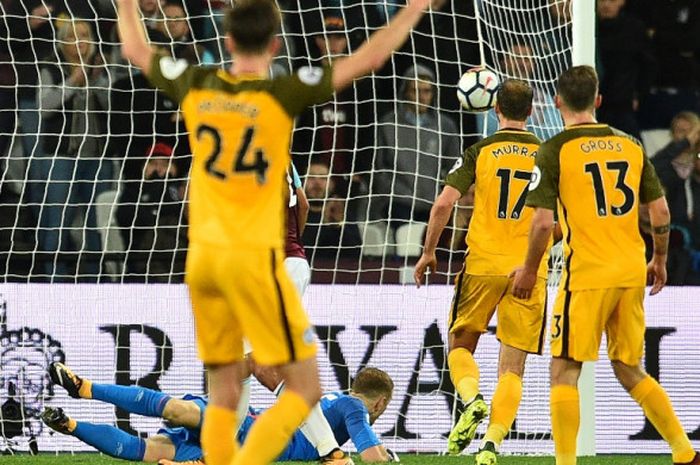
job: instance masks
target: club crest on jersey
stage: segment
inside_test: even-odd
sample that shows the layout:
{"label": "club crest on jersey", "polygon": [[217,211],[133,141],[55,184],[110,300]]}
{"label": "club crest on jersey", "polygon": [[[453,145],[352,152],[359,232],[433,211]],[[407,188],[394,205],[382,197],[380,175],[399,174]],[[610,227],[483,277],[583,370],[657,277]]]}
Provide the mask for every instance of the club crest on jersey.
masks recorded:
{"label": "club crest on jersey", "polygon": [[539,185],[542,177],[540,168],[538,166],[534,166],[533,173],[532,171],[531,178],[528,188],[529,191],[534,191]]}
{"label": "club crest on jersey", "polygon": [[305,66],[300,68],[297,73],[300,80],[303,83],[310,86],[314,86],[319,84],[323,76],[323,69],[318,67]]}
{"label": "club crest on jersey", "polygon": [[159,62],[161,72],[164,77],[169,80],[174,80],[184,73],[188,66],[188,62],[183,59],[174,60],[170,57],[162,57]]}
{"label": "club crest on jersey", "polygon": [[457,159],[452,167],[449,171],[448,174],[452,174],[462,167],[464,162],[463,161],[463,157],[462,159],[461,157]]}

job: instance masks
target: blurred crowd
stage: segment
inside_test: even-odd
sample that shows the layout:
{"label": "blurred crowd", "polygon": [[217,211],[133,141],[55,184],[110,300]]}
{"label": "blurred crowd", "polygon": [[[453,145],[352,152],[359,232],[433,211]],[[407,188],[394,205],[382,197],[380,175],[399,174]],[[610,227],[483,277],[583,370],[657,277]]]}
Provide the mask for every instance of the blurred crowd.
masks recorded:
{"label": "blurred crowd", "polygon": [[[100,280],[182,282],[187,244],[187,181],[191,157],[187,134],[176,104],[150,87],[145,77],[120,58],[113,0],[0,0],[0,181],[0,273],[8,280],[91,282]],[[405,265],[418,254],[432,202],[441,189],[441,180],[465,147],[497,129],[493,113],[473,116],[460,111],[453,87],[462,73],[481,61],[472,1],[432,0],[432,11],[423,18],[399,53],[380,72],[356,82],[329,102],[312,108],[298,119],[291,150],[310,204],[309,222],[303,238],[314,269],[357,268],[358,260],[370,261],[380,268]],[[597,0],[597,55],[603,101],[598,118],[642,139],[666,188],[673,216],[672,284],[700,284],[700,56],[700,7],[693,0]],[[527,79],[535,88],[535,105],[531,126],[540,138],[552,137],[562,125],[552,101],[555,72],[567,66],[570,31],[570,0],[548,0],[548,15],[532,12],[513,22],[508,38],[490,34],[484,51],[487,64],[503,76]],[[289,73],[304,65],[326,65],[353,50],[401,7],[402,0],[278,0],[284,13],[283,49],[270,73]],[[224,67],[231,64],[221,41],[226,0],[139,0],[150,42],[164,53],[192,63]],[[462,242],[469,218],[470,199],[464,199],[442,244],[445,250]],[[492,23],[514,13],[494,2],[480,0],[481,15]],[[642,232],[649,228],[642,217]]]}

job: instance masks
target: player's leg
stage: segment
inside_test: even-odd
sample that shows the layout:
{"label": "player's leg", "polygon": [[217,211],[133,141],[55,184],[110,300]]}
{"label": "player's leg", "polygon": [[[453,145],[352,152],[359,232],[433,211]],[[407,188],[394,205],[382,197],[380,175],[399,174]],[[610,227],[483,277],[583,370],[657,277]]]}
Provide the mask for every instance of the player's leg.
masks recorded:
{"label": "player's leg", "polygon": [[93,399],[112,404],[131,413],[152,417],[160,418],[164,416],[164,410],[167,404],[173,400],[180,401],[179,399],[173,399],[168,395],[161,392],[138,386],[124,386],[109,384],[98,384],[76,374],[67,366],[58,362],[53,362],[48,369],[49,376],[53,383],[64,388],[71,397],[76,398]]}
{"label": "player's leg", "polygon": [[[232,308],[231,303],[225,293],[228,288],[240,286],[239,282],[231,286],[232,279],[236,282],[239,276],[237,268],[240,263],[232,253],[196,244],[190,244],[186,268],[187,282],[193,309],[199,356],[208,369],[209,403],[205,413],[200,436],[202,445],[208,465],[230,465],[237,450],[235,435],[238,423],[237,418],[237,409],[241,388],[241,373],[245,370],[242,329],[236,313]],[[248,270],[240,270],[244,273]]]}
{"label": "player's leg", "polygon": [[[41,417],[43,422],[52,429],[63,434],[71,435],[102,452],[113,457],[133,461],[146,461],[147,441],[137,436],[131,435],[112,425],[98,424],[83,421],[79,422],[68,417],[61,408],[53,408],[49,407],[44,410]],[[148,457],[152,462],[161,458],[173,459],[175,450],[171,443],[171,448],[163,447],[158,448],[157,452],[163,455],[154,458],[152,454]]]}
{"label": "player's leg", "polygon": [[575,465],[577,438],[580,421],[578,383],[582,362],[597,360],[599,348],[606,322],[617,304],[621,293],[618,289],[597,289],[593,290],[573,291],[559,290],[553,311],[551,328],[552,354],[550,408],[556,460],[556,465]]}
{"label": "player's leg", "polygon": [[499,448],[515,420],[522,396],[522,382],[527,352],[502,343],[499,356],[499,373],[498,382],[491,401],[489,424],[475,459],[476,465],[496,465]]}
{"label": "player's leg", "polygon": [[261,465],[267,464],[274,460],[285,448],[294,432],[302,423],[310,411],[312,406],[316,404],[321,394],[315,358],[311,358],[279,367],[285,382],[285,386],[274,405],[259,416],[252,426],[247,436],[246,441],[240,451],[235,457],[234,464]]}
{"label": "player's leg", "polygon": [[640,366],[643,350],[645,329],[643,304],[644,288],[631,288],[625,290],[616,309],[612,314],[606,325],[608,344],[608,351],[615,375],[622,385],[642,408],[646,416],[665,440],[670,444],[674,464],[700,464],[700,457],[696,453],[675,412],[668,395],[659,383],[645,372]]}
{"label": "player's leg", "polygon": [[197,430],[201,429],[205,411],[204,404],[193,400],[174,398],[170,398],[163,409],[162,418],[173,426],[179,426]]}
{"label": "player's leg", "polygon": [[576,450],[578,431],[580,423],[580,403],[578,389],[578,384],[582,363],[567,358],[553,357],[551,364],[551,382],[550,405],[552,431],[555,448],[556,465],[576,465]]}
{"label": "player's leg", "polygon": [[452,382],[465,405],[464,410],[448,437],[448,453],[458,454],[471,443],[478,426],[488,413],[488,408],[479,390],[479,368],[473,356],[481,334],[486,331],[488,323],[494,313],[496,305],[506,289],[508,281],[505,277],[472,276],[462,272],[456,279],[455,292],[448,322],[449,331],[448,342],[449,346],[448,365]]}
{"label": "player's leg", "polygon": [[284,269],[281,251],[268,251],[262,256],[245,256],[245,263],[251,263],[257,273],[239,277],[242,281],[252,281],[237,289],[240,299],[249,304],[237,313],[244,330],[245,336],[251,343],[256,363],[265,366],[278,366],[285,383],[285,388],[273,406],[262,414],[253,425],[233,464],[262,465],[269,463],[281,453],[293,434],[320,398],[321,394],[316,363],[316,342],[311,325],[302,308],[298,294]]}
{"label": "player's leg", "polygon": [[486,416],[488,412],[488,407],[479,390],[479,368],[473,356],[481,333],[459,329],[449,334],[449,344],[448,365],[452,382],[465,405],[462,413],[448,436],[448,454],[459,455],[473,440],[477,428]]}
{"label": "player's leg", "polygon": [[516,298],[510,292],[506,292],[498,305],[497,337],[501,343],[499,358],[498,381],[491,403],[489,425],[475,460],[477,465],[492,465],[497,463],[497,451],[515,420],[522,396],[522,380],[528,353],[541,354],[544,345],[546,325],[546,305],[547,297],[546,280],[539,277],[530,298],[526,300]]}
{"label": "player's leg", "polygon": [[[252,370],[250,367],[251,360],[249,358],[250,353],[249,350],[246,354],[246,358],[244,367],[244,371],[241,375],[242,382],[241,383],[241,388],[237,410],[237,430],[240,428],[249,410],[251,386],[252,374]],[[244,341],[244,352],[247,342]]]}
{"label": "player's leg", "polygon": [[[333,463],[334,460],[347,460],[347,454],[341,451],[330,426],[321,409],[320,403],[317,403],[312,409],[304,423],[300,426],[300,430],[309,441],[317,450],[322,461]],[[310,270],[309,265],[306,259],[299,257],[287,257],[284,262],[288,274],[300,296],[303,296],[310,281]]]}
{"label": "player's leg", "polygon": [[[239,401],[241,388],[241,380],[240,375],[244,361],[217,365],[207,364],[208,370],[209,403],[205,413],[201,431],[201,443],[207,459],[207,463],[213,465],[228,465],[233,459],[238,448],[233,438],[238,427],[237,409]],[[230,442],[226,438],[231,438]]]}

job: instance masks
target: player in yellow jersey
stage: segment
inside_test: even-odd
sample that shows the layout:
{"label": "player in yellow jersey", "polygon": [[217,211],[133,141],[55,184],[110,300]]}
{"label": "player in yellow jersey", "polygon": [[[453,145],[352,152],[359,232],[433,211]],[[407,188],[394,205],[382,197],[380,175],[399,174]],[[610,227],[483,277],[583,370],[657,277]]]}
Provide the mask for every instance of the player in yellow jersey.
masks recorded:
{"label": "player in yellow jersey", "polygon": [[473,357],[479,339],[498,307],[497,336],[502,345],[499,360],[499,379],[492,403],[490,423],[476,459],[478,465],[496,464],[498,448],[514,421],[522,394],[522,379],[527,353],[541,354],[545,327],[546,285],[547,265],[544,259],[538,269],[535,290],[528,301],[516,299],[510,292],[509,274],[518,263],[527,247],[527,236],[532,213],[524,209],[526,195],[534,166],[540,140],[525,129],[527,119],[532,110],[533,90],[522,80],[506,80],[499,90],[496,111],[499,121],[499,131],[467,149],[447,176],[444,188],[432,208],[423,253],[415,268],[415,282],[420,287],[426,268],[436,269],[436,245],[456,202],[475,184],[474,209],[467,235],[468,250],[463,271],[456,277],[456,287],[449,319],[449,350],[448,361],[451,379],[466,407],[449,437],[448,452],[457,455],[471,442],[479,424],[487,414],[487,407],[479,390],[479,369]]}
{"label": "player in yellow jersey", "polygon": [[[595,70],[588,66],[578,66],[565,71],[558,80],[556,102],[567,128],[563,132],[542,144],[537,160],[536,174],[526,202],[534,211],[525,266],[516,270],[513,293],[527,299],[538,276],[537,271],[553,226],[553,211],[557,210],[564,238],[565,268],[556,301],[552,319],[551,415],[557,465],[574,465],[576,461],[576,445],[579,422],[579,397],[577,387],[582,362],[597,360],[602,333],[607,333],[608,353],[615,375],[670,446],[675,464],[700,464],[700,456],[696,454],[674,411],[668,396],[661,386],[641,368],[645,330],[643,300],[647,275],[653,278],[652,295],[659,293],[666,281],[666,266],[670,216],[661,185],[639,141],[618,130],[596,122],[594,112],[601,102]],[[640,204],[648,204],[654,242],[654,254],[649,264],[645,265],[645,246],[638,229],[638,212]]]}
{"label": "player in yellow jersey", "polygon": [[[401,46],[429,4],[429,0],[412,0],[394,16],[389,26],[376,32],[355,54],[334,61],[331,68],[302,68],[293,75],[269,79],[269,65],[281,46],[278,34],[282,17],[275,0],[236,0],[227,15],[225,44],[234,61],[228,71],[190,66],[187,62],[158,55],[147,43],[136,0],[118,0],[118,24],[124,56],[145,73],[151,83],[179,102],[190,137],[193,159],[190,188],[190,246],[187,259],[186,278],[194,312],[199,354],[209,371],[210,403],[202,425],[201,440],[207,465],[263,465],[277,457],[321,395],[315,358],[316,346],[311,326],[301,306],[300,298],[284,269],[284,223],[286,207],[286,170],[290,163],[289,146],[294,117],[309,106],[331,99],[333,93],[349,85],[354,79],[382,66],[391,53]],[[257,420],[241,450],[235,443],[236,409],[240,395],[244,337],[251,343],[257,364],[277,367],[287,386],[275,405]],[[346,456],[334,463],[351,463]]]}

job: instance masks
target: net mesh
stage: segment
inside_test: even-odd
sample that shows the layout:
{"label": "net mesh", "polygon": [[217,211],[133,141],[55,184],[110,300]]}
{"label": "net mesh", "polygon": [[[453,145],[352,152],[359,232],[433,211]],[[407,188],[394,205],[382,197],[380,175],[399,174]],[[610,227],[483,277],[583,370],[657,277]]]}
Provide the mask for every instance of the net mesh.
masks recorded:
{"label": "net mesh", "polygon": [[[187,133],[176,104],[149,87],[144,77],[119,56],[113,1],[6,1],[0,2],[0,154],[0,273],[5,281],[67,283],[182,283],[187,245],[187,182],[191,159]],[[433,6],[404,45],[379,72],[356,82],[332,101],[309,110],[298,119],[292,145],[293,161],[301,174],[312,209],[303,239],[316,283],[356,285],[352,287],[333,286],[342,298],[320,289],[306,300],[324,330],[319,335],[327,355],[337,341],[356,333],[338,331],[339,324],[377,343],[380,333],[369,331],[375,306],[394,309],[384,326],[410,327],[413,309],[402,288],[389,285],[411,282],[412,266],[418,257],[431,204],[441,188],[442,177],[469,144],[496,130],[494,114],[470,115],[460,111],[454,88],[463,71],[483,64],[505,77],[525,78],[537,91],[531,129],[544,139],[562,126],[552,101],[554,79],[571,62],[570,2],[529,0],[433,0]],[[443,318],[428,309],[449,303],[449,288],[438,285],[416,309],[425,321],[415,334],[399,331],[393,336],[401,348],[412,338],[423,341],[409,356],[389,351],[371,362],[388,365],[401,358],[407,374],[399,385],[413,403],[395,405],[379,429],[402,450],[440,451],[456,405],[446,371]],[[272,67],[272,73],[288,73],[303,65],[324,63],[354,50],[401,6],[399,1],[278,0],[284,14],[282,50]],[[231,63],[223,45],[223,2],[190,0],[177,5],[141,0],[150,42],[166,52],[195,63],[226,67]],[[98,367],[113,367],[100,375],[104,381],[135,382],[139,377],[125,374],[117,363],[121,341],[133,341],[100,328],[118,324],[137,344],[153,347],[147,328],[160,326],[163,313],[124,312],[104,302],[119,298],[107,285],[101,295],[82,298],[79,308],[105,308],[89,325],[93,342],[105,357]],[[523,435],[510,451],[541,452],[547,449],[548,428],[541,413],[546,411],[546,363],[539,360],[531,375],[533,382],[519,420]],[[430,278],[430,284],[447,284],[461,266],[473,198],[468,194],[460,203],[438,247],[439,269]],[[338,373],[354,374],[366,353],[357,346],[345,359],[329,355],[325,358],[324,388],[346,388]],[[178,336],[187,354],[180,362],[191,374],[185,385],[157,385],[176,394],[202,390],[201,369],[195,360],[190,331]],[[485,343],[481,359],[485,390],[489,396],[495,384],[496,345]],[[20,325],[73,334],[65,322],[18,321]],[[65,348],[62,357],[91,371],[91,364],[76,348],[72,352]],[[57,435],[47,443],[54,449],[77,450],[77,442]],[[113,419],[109,409],[98,415],[92,408],[80,412],[81,418],[104,422]],[[438,407],[440,412],[440,433],[422,419]],[[63,393],[39,396],[39,406],[66,399]],[[28,364],[20,372],[40,378],[41,364]],[[186,306],[185,296],[167,294],[165,303]],[[365,293],[377,297],[357,307],[350,302]],[[335,322],[328,309],[349,314],[348,320]],[[153,296],[132,305],[137,309],[161,300]],[[410,432],[430,438],[428,442],[412,443]],[[162,364],[155,370],[167,378],[173,369]],[[18,305],[40,305],[25,295]],[[100,346],[99,341],[111,337],[115,345]],[[145,422],[142,429],[152,432],[154,423]],[[133,370],[150,370],[133,361]],[[185,314],[176,317],[189,329]],[[14,396],[6,389],[3,401]],[[552,270],[561,270],[558,258]],[[156,345],[149,354],[164,349]]]}
{"label": "net mesh", "polygon": [[[111,2],[72,2],[61,7],[51,2],[3,2],[1,62],[3,71],[0,141],[2,152],[2,208],[0,269],[6,281],[87,282],[182,282],[187,242],[187,179],[191,158],[186,128],[175,104],[149,86],[144,77],[121,58],[116,36],[114,7]],[[565,1],[477,2],[458,2],[437,0],[406,43],[380,71],[338,94],[335,100],[306,111],[297,122],[292,147],[293,159],[305,182],[312,210],[304,240],[317,283],[392,283],[406,281],[408,269],[418,253],[431,203],[439,191],[441,179],[465,146],[496,130],[495,114],[469,115],[460,111],[454,87],[464,70],[484,64],[503,76],[527,79],[536,90],[531,128],[544,139],[562,126],[552,103],[554,77],[568,65],[571,47],[569,6]],[[303,65],[326,63],[355,49],[397,9],[393,2],[353,2],[340,8],[315,0],[298,2],[279,2],[284,13],[283,48],[271,71],[285,74]],[[197,1],[177,5],[143,1],[145,20],[150,41],[166,52],[199,64],[226,66],[231,63],[222,43],[222,2],[203,7]],[[442,282],[460,265],[471,199],[463,199],[440,244],[441,270],[432,280]]]}

